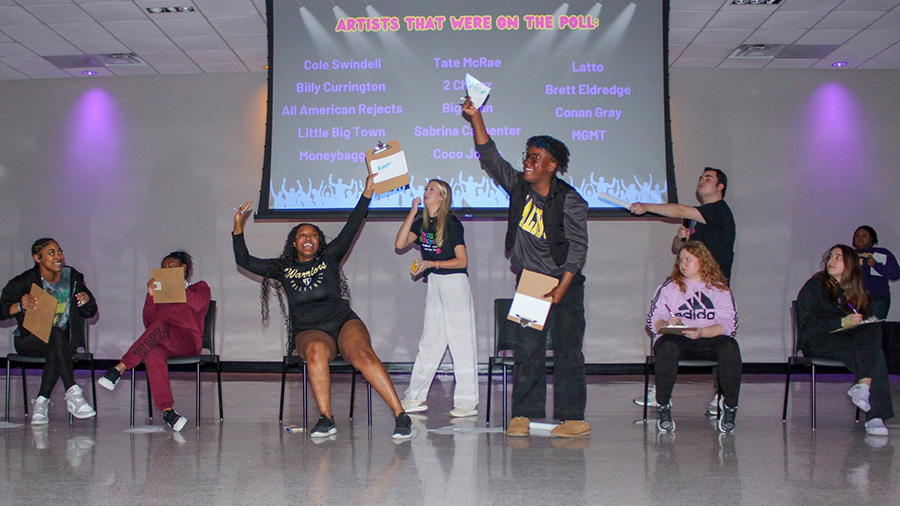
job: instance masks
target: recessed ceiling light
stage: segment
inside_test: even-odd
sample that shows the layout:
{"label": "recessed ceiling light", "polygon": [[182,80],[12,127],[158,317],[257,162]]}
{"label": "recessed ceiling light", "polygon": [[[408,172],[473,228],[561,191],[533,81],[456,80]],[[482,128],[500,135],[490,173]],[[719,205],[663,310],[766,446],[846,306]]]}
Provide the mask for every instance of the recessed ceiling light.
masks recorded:
{"label": "recessed ceiling light", "polygon": [[832,63],[832,67],[838,68],[843,67],[848,65],[848,63],[844,61],[840,61]]}
{"label": "recessed ceiling light", "polygon": [[86,70],[82,72],[83,75],[88,76],[96,76],[98,72],[90,70]]}

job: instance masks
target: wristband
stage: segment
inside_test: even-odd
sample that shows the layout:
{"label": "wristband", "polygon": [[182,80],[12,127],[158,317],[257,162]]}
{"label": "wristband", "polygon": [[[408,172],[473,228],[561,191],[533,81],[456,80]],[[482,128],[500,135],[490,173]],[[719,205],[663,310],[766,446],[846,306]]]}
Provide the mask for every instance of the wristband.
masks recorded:
{"label": "wristband", "polygon": [[24,310],[22,305],[20,301],[18,304],[18,308],[20,313],[24,313]]}

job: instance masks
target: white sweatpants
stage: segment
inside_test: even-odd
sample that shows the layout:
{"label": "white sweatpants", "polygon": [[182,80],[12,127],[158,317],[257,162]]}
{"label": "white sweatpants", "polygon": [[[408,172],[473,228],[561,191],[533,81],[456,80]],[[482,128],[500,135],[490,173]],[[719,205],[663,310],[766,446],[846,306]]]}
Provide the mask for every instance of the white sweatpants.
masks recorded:
{"label": "white sweatpants", "polygon": [[454,406],[474,406],[478,404],[477,363],[477,351],[474,304],[468,276],[462,273],[441,275],[432,274],[428,277],[423,330],[409,385],[405,393],[406,398],[425,400],[437,369],[448,346],[452,358],[456,383],[454,393]]}

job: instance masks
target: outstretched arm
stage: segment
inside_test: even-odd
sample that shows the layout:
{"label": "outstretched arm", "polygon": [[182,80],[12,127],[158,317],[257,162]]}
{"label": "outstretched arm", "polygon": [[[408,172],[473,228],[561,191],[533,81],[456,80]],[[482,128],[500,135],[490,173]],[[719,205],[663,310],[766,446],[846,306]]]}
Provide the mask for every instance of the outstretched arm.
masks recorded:
{"label": "outstretched arm", "polygon": [[700,223],[707,224],[704,218],[697,208],[684,205],[671,203],[663,204],[642,203],[636,202],[629,207],[629,211],[633,214],[638,215],[642,215],[648,212],[671,218],[694,220]]}

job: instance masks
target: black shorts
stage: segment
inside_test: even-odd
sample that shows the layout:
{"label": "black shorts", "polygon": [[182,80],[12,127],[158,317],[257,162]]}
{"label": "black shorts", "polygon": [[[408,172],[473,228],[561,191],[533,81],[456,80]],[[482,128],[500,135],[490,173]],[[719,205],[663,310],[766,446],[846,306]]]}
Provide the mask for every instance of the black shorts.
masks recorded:
{"label": "black shorts", "polygon": [[[352,320],[361,320],[356,313],[352,311],[348,311],[340,318],[334,319],[330,321],[297,330],[297,334],[304,331],[311,330],[318,330],[324,332],[330,336],[335,342],[337,344],[340,332],[344,324]],[[296,348],[296,344],[294,344],[294,348]],[[296,339],[296,334],[293,338]]]}

